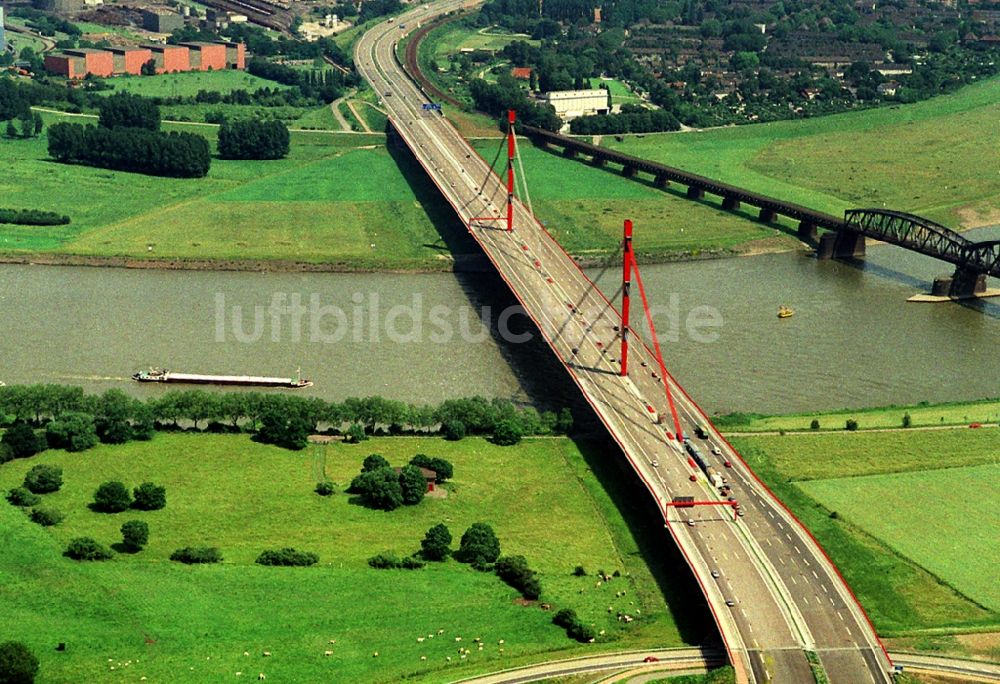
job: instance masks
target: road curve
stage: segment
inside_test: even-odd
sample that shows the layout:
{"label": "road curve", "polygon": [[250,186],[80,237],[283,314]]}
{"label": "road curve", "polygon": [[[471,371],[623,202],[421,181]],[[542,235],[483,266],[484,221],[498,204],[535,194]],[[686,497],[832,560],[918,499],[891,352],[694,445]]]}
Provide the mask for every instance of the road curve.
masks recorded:
{"label": "road curve", "polygon": [[[421,22],[468,4],[459,0],[439,0],[376,26],[363,35],[355,47],[355,65],[381,97],[392,126],[483,249],[606,427],[660,508],[666,528],[688,562],[706,598],[739,682],[812,682],[808,652],[816,653],[832,684],[888,683],[891,664],[859,605],[817,543],[747,467],[673,378],[660,378],[655,357],[647,345],[633,344],[628,378],[619,376],[620,314],[520,202],[515,202],[514,231],[504,230],[506,190],[493,170],[440,114],[422,109],[426,97],[407,76],[395,56],[396,42]],[[728,474],[747,515],[735,521],[719,507],[681,509],[664,506],[676,496],[721,500],[720,494],[691,463],[679,443],[658,420],[668,411],[663,382],[670,382],[685,433],[691,436],[699,423],[709,431],[701,449],[718,448],[715,465]],[[721,467],[725,460],[734,465],[729,471]],[[641,225],[636,240],[641,244]]]}

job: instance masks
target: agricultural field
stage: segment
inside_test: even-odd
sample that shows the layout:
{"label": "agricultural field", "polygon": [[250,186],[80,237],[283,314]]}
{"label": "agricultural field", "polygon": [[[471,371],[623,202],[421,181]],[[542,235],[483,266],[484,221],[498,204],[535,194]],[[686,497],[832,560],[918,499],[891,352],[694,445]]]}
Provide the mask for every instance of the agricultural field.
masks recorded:
{"label": "agricultural field", "polygon": [[[82,455],[55,451],[0,466],[0,490],[15,486],[34,463],[60,464],[65,474],[62,490],[45,496],[45,504],[65,512],[66,520],[53,528],[40,528],[7,502],[0,503],[0,520],[12,551],[0,557],[0,597],[8,608],[5,617],[42,660],[42,681],[93,681],[122,673],[133,679],[208,681],[261,672],[283,681],[314,681],[333,676],[345,681],[443,681],[538,660],[621,648],[622,639],[632,648],[698,643],[709,632],[692,583],[677,580],[681,561],[663,546],[663,529],[637,527],[639,512],[617,470],[602,461],[602,446],[578,446],[566,439],[531,439],[514,448],[501,448],[474,437],[453,444],[437,438],[380,438],[355,447],[337,443],[296,453],[250,442],[248,435],[158,434],[152,442],[94,448]],[[517,593],[494,576],[450,560],[417,570],[373,570],[365,561],[378,552],[413,553],[427,528],[444,521],[456,539],[475,521],[486,521],[496,529],[503,553],[524,555],[540,575],[544,599],[555,609],[569,605],[604,634],[597,644],[578,645],[550,622],[552,613],[517,600]],[[388,513],[364,508],[342,490],[373,451],[400,465],[418,451],[446,458],[455,465],[455,478],[442,487],[448,494]],[[103,514],[86,507],[99,482],[118,478],[132,487],[147,479],[166,486],[168,504],[162,511]],[[120,553],[108,562],[76,562],[60,556],[68,539],[85,534],[109,545],[120,540],[119,526],[133,517],[149,522],[150,544],[139,553]],[[261,550],[286,546],[317,552],[321,562],[312,568],[265,568],[252,563]],[[219,546],[225,562],[211,566],[184,566],[167,560],[172,550],[187,545]],[[338,484],[336,494],[323,498],[311,491],[323,473]],[[607,606],[639,617],[628,626],[608,613]],[[622,575],[604,583],[595,581],[598,570]],[[573,576],[577,563],[587,567],[588,576]],[[466,660],[457,655],[461,646],[472,649]],[[66,652],[55,652],[56,642],[67,643]]]}
{"label": "agricultural field", "polygon": [[[996,465],[1000,457],[993,430],[958,429],[745,436],[730,439],[754,470],[806,525],[831,556],[872,619],[881,636],[898,637],[917,634],[996,630],[1000,625],[1000,612],[989,568],[996,568],[996,537],[986,521],[978,530],[969,525],[971,501],[992,501],[998,494]],[[974,516],[988,516],[987,507],[974,508]],[[976,585],[975,572],[982,572],[985,578]],[[936,548],[928,543],[931,538],[939,540]]]}
{"label": "agricultural field", "polygon": [[996,572],[998,559],[996,529],[989,521],[995,519],[995,503],[1000,492],[1000,462],[985,465],[949,468],[938,470],[810,481],[800,485],[806,493],[831,511],[836,511],[848,521],[883,541],[902,555],[915,561],[961,593],[994,612],[1000,612],[1000,586],[997,582]]}
{"label": "agricultural field", "polygon": [[980,141],[993,138],[1000,109],[1000,79],[995,78],[946,95],[918,103],[800,120],[690,132],[625,137],[620,141],[605,136],[604,145],[641,157],[649,158],[833,214],[857,206],[884,206],[921,215],[953,227],[972,227],[1000,222],[1000,160]]}
{"label": "agricultural field", "polygon": [[819,431],[844,430],[847,420],[856,420],[859,430],[900,428],[906,415],[910,416],[910,427],[933,427],[995,423],[1000,422],[1000,400],[989,399],[980,401],[936,404],[923,403],[915,405],[868,408],[864,409],[772,416],[741,414],[721,416],[717,419],[719,425],[732,432],[799,431],[810,430],[813,419],[819,422]]}
{"label": "agricultural field", "polygon": [[258,77],[244,71],[234,70],[219,70],[221,71],[191,72],[150,76],[121,76],[104,80],[114,89],[97,92],[104,94],[125,92],[146,97],[193,97],[201,90],[227,94],[235,90],[244,90],[251,92],[263,88],[286,90],[290,87]]}
{"label": "agricultural field", "polygon": [[[445,241],[464,240],[464,231],[432,198],[432,189],[414,162],[385,150],[383,136],[294,132],[291,151],[287,159],[267,162],[214,160],[208,177],[196,180],[172,179],[55,163],[48,160],[45,138],[9,141],[0,146],[0,159],[18,172],[0,178],[0,195],[18,198],[18,205],[69,214],[72,224],[55,227],[0,226],[0,249],[7,252],[59,252],[102,257],[117,256],[193,259],[271,259],[331,263],[347,268],[445,269],[450,262]],[[178,130],[193,130],[214,141],[215,126],[172,126]],[[49,123],[62,118],[46,114]]]}
{"label": "agricultural field", "polygon": [[[574,255],[597,257],[616,252],[620,244],[623,218],[634,220],[640,238],[636,242],[636,250],[647,259],[694,252],[717,250],[744,250],[763,241],[788,247],[794,243],[774,229],[704,203],[693,202],[674,192],[660,190],[649,184],[623,178],[615,171],[565,159],[560,154],[536,148],[526,141],[521,141],[519,148],[535,213],[566,249]],[[487,161],[493,161],[499,141],[476,141],[475,147]],[[496,169],[506,164],[505,152],[497,161]]]}

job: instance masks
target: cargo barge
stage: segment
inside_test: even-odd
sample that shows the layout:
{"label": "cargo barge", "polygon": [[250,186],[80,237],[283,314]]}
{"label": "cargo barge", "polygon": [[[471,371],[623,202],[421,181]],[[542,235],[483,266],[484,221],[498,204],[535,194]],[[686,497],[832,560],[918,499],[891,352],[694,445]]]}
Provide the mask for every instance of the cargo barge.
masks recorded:
{"label": "cargo barge", "polygon": [[132,379],[139,382],[227,385],[242,386],[287,388],[294,389],[309,387],[314,384],[308,379],[239,375],[214,375],[179,373],[164,369],[152,369],[133,374]]}

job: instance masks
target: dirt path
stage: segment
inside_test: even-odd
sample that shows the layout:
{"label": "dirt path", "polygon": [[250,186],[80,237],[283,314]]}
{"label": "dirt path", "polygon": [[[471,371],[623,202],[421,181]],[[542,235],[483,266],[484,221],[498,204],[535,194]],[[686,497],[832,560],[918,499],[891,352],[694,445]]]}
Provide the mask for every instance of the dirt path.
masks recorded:
{"label": "dirt path", "polygon": [[340,111],[339,105],[349,97],[353,97],[357,90],[352,89],[339,98],[331,102],[330,106],[333,116],[343,131],[351,131],[353,130],[350,124]]}
{"label": "dirt path", "polygon": [[[841,434],[847,430],[791,430],[783,431],[779,430],[732,432],[722,429],[723,434],[727,437],[778,436],[812,435],[821,434]],[[969,429],[969,424],[950,424],[946,425],[915,426],[906,428],[902,427],[860,428],[854,433],[917,431],[935,431],[946,430]],[[980,427],[984,429],[1000,427],[995,424],[982,423]]]}
{"label": "dirt path", "polygon": [[365,118],[360,115],[358,111],[355,107],[353,101],[347,101],[346,104],[349,109],[362,127],[365,133],[372,133],[373,131],[369,126]]}

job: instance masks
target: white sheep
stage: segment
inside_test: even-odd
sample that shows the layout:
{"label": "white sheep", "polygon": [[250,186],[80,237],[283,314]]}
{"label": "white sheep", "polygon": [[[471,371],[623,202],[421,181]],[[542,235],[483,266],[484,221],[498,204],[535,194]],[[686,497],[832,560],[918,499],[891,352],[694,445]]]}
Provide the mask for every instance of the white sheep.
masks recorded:
{"label": "white sheep", "polygon": [[328,657],[333,655],[333,651],[329,650],[326,650],[323,655]]}
{"label": "white sheep", "polygon": [[266,675],[263,673],[259,673],[258,678],[258,680],[264,680],[266,679]]}
{"label": "white sheep", "polygon": [[269,651],[263,651],[262,655],[265,657],[269,657],[273,654]]}

